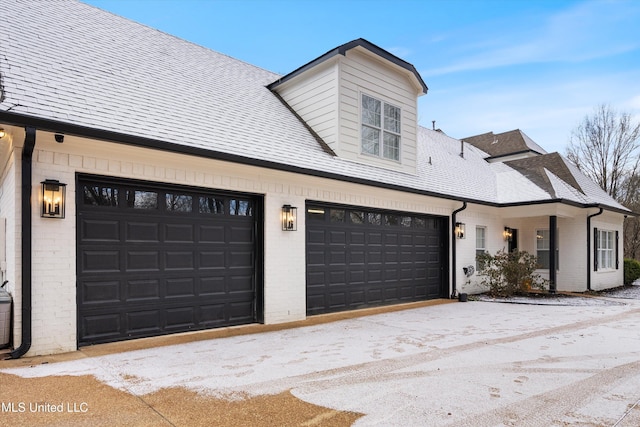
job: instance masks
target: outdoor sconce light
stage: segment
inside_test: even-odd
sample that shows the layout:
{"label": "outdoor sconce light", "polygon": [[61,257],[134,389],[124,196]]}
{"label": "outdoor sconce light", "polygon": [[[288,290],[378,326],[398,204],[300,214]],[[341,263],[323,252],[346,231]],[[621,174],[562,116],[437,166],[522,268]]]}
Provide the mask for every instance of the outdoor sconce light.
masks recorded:
{"label": "outdoor sconce light", "polygon": [[455,236],[459,239],[464,239],[465,237],[465,224],[460,222],[456,222],[455,225]]}
{"label": "outdoor sconce light", "polygon": [[6,134],[6,132],[4,128],[0,128],[0,139],[4,137]]}
{"label": "outdoor sconce light", "polygon": [[512,231],[509,227],[505,227],[504,229],[503,236],[504,240],[507,241],[511,241],[512,237]]}
{"label": "outdoor sconce light", "polygon": [[290,205],[283,205],[282,210],[282,231],[297,231],[297,208]]}
{"label": "outdoor sconce light", "polygon": [[48,218],[65,218],[65,204],[66,184],[61,183],[57,180],[46,180],[41,182],[42,194],[41,217]]}

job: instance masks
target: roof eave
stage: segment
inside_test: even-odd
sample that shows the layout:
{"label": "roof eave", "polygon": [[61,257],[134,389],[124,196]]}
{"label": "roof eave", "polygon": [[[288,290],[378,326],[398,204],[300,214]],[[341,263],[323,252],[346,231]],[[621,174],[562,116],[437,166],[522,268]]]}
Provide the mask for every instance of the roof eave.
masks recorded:
{"label": "roof eave", "polygon": [[498,208],[560,203],[582,208],[599,208],[629,216],[640,216],[640,214],[627,210],[602,204],[585,204],[565,199],[553,199],[507,203],[498,203],[423,190],[396,184],[386,183],[373,180],[284,164],[226,153],[199,147],[186,146],[165,141],[142,137],[78,125],[4,111],[0,113],[0,122],[10,125],[19,126],[31,126],[42,131],[56,132],[115,143],[200,157],[295,173],[387,189],[394,190],[452,201],[457,201]]}
{"label": "roof eave", "polygon": [[363,48],[404,69],[412,73],[421,89],[423,94],[427,94],[428,87],[414,66],[374,44],[364,39],[360,38],[333,49],[275,81],[267,86],[268,89],[273,90],[282,84],[288,81],[323,62],[339,54],[345,56],[347,51],[359,47]]}

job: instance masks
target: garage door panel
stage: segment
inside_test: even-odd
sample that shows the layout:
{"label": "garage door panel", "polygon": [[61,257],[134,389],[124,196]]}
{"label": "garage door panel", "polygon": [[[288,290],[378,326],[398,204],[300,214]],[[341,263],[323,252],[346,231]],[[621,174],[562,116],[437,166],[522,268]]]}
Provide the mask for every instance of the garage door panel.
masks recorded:
{"label": "garage door panel", "polygon": [[160,239],[160,224],[156,222],[138,222],[126,221],[126,233],[125,242],[158,242]]}
{"label": "garage door panel", "polygon": [[357,207],[336,209],[311,204],[307,206],[307,314],[345,310],[404,301],[413,301],[439,297],[443,288],[443,267],[440,263],[443,249],[443,224],[446,220],[441,218],[403,214],[384,213]]}
{"label": "garage door panel", "polygon": [[353,290],[349,292],[349,306],[357,306],[357,307],[361,306],[365,303],[366,299],[366,295],[364,291],[362,290]]}
{"label": "garage door panel", "polygon": [[165,270],[193,270],[194,266],[195,257],[195,253],[191,251],[166,251],[164,255],[165,255]]}
{"label": "garage door panel", "polygon": [[225,236],[225,227],[221,225],[200,225],[199,228],[199,241],[202,243],[223,243],[226,241]]}
{"label": "garage door panel", "polygon": [[367,295],[367,303],[373,305],[381,303],[383,299],[382,297],[383,293],[381,289],[380,289],[373,288],[368,290]]}
{"label": "garage door panel", "polygon": [[322,270],[321,272],[308,272],[307,275],[307,286],[310,287],[318,286],[319,287],[324,288],[326,280],[325,278],[325,274]]}
{"label": "garage door panel", "polygon": [[343,270],[335,270],[329,272],[329,284],[332,285],[338,284],[342,284],[346,283],[346,272]]}
{"label": "garage door panel", "polygon": [[348,278],[349,278],[348,282],[353,285],[358,284],[363,284],[365,281],[366,275],[365,270],[349,270],[348,274]]}
{"label": "garage door panel", "polygon": [[398,299],[398,289],[396,288],[385,288],[384,291],[384,296],[386,301],[394,301]]}
{"label": "garage door panel", "polygon": [[365,237],[366,235],[364,231],[357,230],[359,231],[352,231],[348,233],[349,241],[350,245],[363,245],[367,242],[366,241]]}
{"label": "garage door panel", "polygon": [[253,312],[253,303],[251,302],[241,301],[243,302],[233,302],[228,305],[228,320],[234,322],[234,323],[247,322],[247,323],[252,321],[252,315],[248,314]]}
{"label": "garage door panel", "polygon": [[192,224],[164,224],[165,242],[192,242],[195,240],[194,227]]}
{"label": "garage door panel", "polygon": [[394,268],[385,268],[384,273],[384,277],[385,281],[391,281],[395,282],[395,281],[399,280],[399,278],[398,269]]}
{"label": "garage door panel", "polygon": [[343,245],[346,243],[347,239],[346,237],[347,235],[346,231],[340,230],[336,231],[330,231],[329,234],[329,243],[337,245]]}
{"label": "garage door panel", "polygon": [[83,271],[89,273],[93,273],[102,272],[100,273],[116,272],[120,272],[120,253],[116,250],[86,250],[81,254],[82,266]]}
{"label": "garage door panel", "polygon": [[253,252],[249,247],[245,250],[234,250],[229,253],[229,258],[227,264],[230,268],[241,267],[252,268],[254,263]]}
{"label": "garage door panel", "polygon": [[120,222],[116,220],[109,220],[98,219],[94,220],[82,220],[80,227],[82,239],[86,242],[115,242],[120,241]]}
{"label": "garage door panel", "polygon": [[110,313],[108,314],[100,314],[85,316],[81,319],[81,326],[87,338],[92,340],[101,339],[106,339],[118,337],[121,333],[121,328],[122,328],[120,315],[117,313]]}
{"label": "garage door panel", "polygon": [[309,230],[308,234],[307,235],[309,244],[318,244],[316,243],[324,244],[325,242],[325,231],[323,230]]}
{"label": "garage door panel", "polygon": [[329,294],[329,306],[332,307],[343,307],[347,306],[346,293],[347,292],[341,291],[334,291]]}
{"label": "garage door panel", "polygon": [[[160,184],[133,183],[128,181],[94,185],[89,177],[87,182],[79,181],[80,194],[89,190],[109,189],[109,203],[96,203],[96,198],[77,196],[78,302],[78,341],[82,345],[191,330],[250,323],[256,321],[256,267],[258,260],[256,238],[256,201],[251,197],[222,194],[198,194],[203,190],[164,190]],[[157,188],[143,188],[148,185]]]}
{"label": "garage door panel", "polygon": [[342,266],[346,264],[346,253],[343,248],[337,249],[331,248],[329,254],[329,260],[330,260],[329,264],[335,266]]}
{"label": "garage door panel", "polygon": [[199,261],[199,265],[200,269],[226,269],[225,256],[225,251],[198,251]]}
{"label": "garage door panel", "polygon": [[357,265],[361,265],[365,263],[366,253],[365,251],[361,250],[358,248],[357,250],[353,250],[347,253],[347,261],[349,265],[353,266]]}
{"label": "garage door panel", "polygon": [[376,231],[370,231],[367,233],[366,240],[368,245],[380,245],[382,244],[383,236],[382,232]]}
{"label": "garage door panel", "polygon": [[230,243],[239,242],[244,242],[252,244],[253,242],[253,226],[235,226],[229,228]]}
{"label": "garage door panel", "polygon": [[151,332],[161,332],[160,324],[161,324],[160,310],[141,310],[139,311],[130,311],[124,314],[126,331],[127,334],[147,334]]}
{"label": "garage door panel", "polygon": [[87,281],[83,282],[83,290],[81,293],[83,299],[81,303],[86,304],[109,303],[114,303],[120,301],[120,281],[114,280],[97,280],[95,281]]}
{"label": "garage door panel", "polygon": [[308,251],[308,262],[307,260],[308,267],[315,266],[324,266],[326,261],[325,260],[325,254],[324,249],[320,250],[313,250],[313,249]]}
{"label": "garage door panel", "polygon": [[192,328],[196,326],[195,318],[196,320],[196,315],[194,307],[189,306],[185,307],[170,308],[166,310],[166,329],[174,329],[183,330]]}
{"label": "garage door panel", "polygon": [[160,271],[160,255],[158,251],[146,250],[148,251],[126,251],[126,272],[152,271]]}
{"label": "garage door panel", "polygon": [[226,289],[225,280],[224,276],[216,276],[212,277],[201,277],[199,280],[200,285],[199,290],[200,290],[199,295],[202,296],[210,296],[224,294],[226,293]]}
{"label": "garage door panel", "polygon": [[200,306],[200,323],[205,325],[212,326],[222,325],[226,322],[225,313],[225,306],[224,302],[219,304],[208,304]]}
{"label": "garage door panel", "polygon": [[241,293],[245,294],[253,292],[253,276],[248,273],[245,275],[232,275],[228,277],[227,281],[229,285],[226,291],[230,294]]}
{"label": "garage door panel", "polygon": [[382,244],[386,246],[396,246],[398,243],[398,234],[393,232],[387,232],[383,234],[382,239]]}
{"label": "garage door panel", "polygon": [[160,284],[158,279],[148,279],[146,280],[136,280],[127,282],[126,293],[126,302],[145,300],[158,300],[161,298],[160,289]]}
{"label": "garage door panel", "polygon": [[176,279],[166,279],[166,292],[165,294],[166,298],[192,297],[196,295],[195,290],[195,282],[194,278],[180,278]]}

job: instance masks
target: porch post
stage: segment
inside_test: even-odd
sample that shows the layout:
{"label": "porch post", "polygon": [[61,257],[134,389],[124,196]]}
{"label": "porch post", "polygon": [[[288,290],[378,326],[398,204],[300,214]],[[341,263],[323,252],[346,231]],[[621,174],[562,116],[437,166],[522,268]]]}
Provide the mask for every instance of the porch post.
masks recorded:
{"label": "porch post", "polygon": [[555,293],[557,288],[556,287],[556,272],[557,268],[556,263],[557,233],[557,216],[549,216],[549,246],[550,244],[549,253],[549,283],[550,281],[549,292],[551,293]]}

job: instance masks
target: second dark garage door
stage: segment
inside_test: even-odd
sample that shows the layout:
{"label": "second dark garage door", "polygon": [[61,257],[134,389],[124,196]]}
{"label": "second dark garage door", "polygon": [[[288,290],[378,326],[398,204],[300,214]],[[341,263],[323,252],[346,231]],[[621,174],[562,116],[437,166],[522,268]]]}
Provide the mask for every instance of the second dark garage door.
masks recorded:
{"label": "second dark garage door", "polygon": [[355,207],[346,207],[309,203],[306,208],[307,315],[326,313],[382,305],[439,298],[446,295],[447,259],[446,240],[447,218],[396,212],[387,212]]}
{"label": "second dark garage door", "polygon": [[79,179],[77,187],[77,218],[78,342],[82,345],[254,322],[259,318],[258,308],[257,249],[259,198],[244,194],[234,194],[138,182],[85,177]]}

